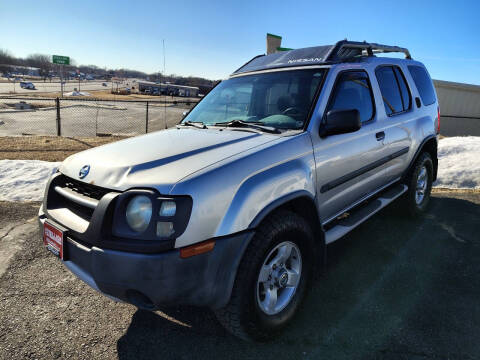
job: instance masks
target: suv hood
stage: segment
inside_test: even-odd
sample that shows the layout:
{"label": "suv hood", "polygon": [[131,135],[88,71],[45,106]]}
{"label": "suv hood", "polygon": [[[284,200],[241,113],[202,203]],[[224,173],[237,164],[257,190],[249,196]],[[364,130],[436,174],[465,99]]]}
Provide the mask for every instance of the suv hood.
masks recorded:
{"label": "suv hood", "polygon": [[[136,187],[153,187],[165,194],[170,191],[171,186],[187,176],[203,168],[239,153],[278,139],[275,135],[229,130],[179,128],[161,131],[112,143],[78,153],[67,158],[59,168],[60,172],[74,179],[107,188],[121,191]],[[87,175],[81,178],[79,172],[85,165],[89,165],[90,169]]]}

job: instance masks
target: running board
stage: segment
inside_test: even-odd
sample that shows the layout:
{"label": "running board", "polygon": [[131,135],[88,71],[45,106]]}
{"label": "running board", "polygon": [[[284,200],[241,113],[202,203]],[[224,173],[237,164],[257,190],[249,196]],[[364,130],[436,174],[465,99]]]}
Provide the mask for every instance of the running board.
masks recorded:
{"label": "running board", "polygon": [[383,192],[374,200],[370,201],[365,205],[359,207],[351,212],[349,216],[340,220],[330,229],[325,232],[325,238],[326,244],[334,242],[342,237],[375,214],[400,196],[408,190],[407,186],[403,184],[399,184]]}

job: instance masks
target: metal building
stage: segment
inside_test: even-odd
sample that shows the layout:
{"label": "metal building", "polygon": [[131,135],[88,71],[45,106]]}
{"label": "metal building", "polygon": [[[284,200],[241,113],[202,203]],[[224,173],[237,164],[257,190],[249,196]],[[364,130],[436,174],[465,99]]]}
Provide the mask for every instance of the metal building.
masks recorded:
{"label": "metal building", "polygon": [[480,136],[480,86],[461,83],[451,82],[438,80],[434,80],[434,82],[440,106],[441,118],[441,134],[447,136]]}
{"label": "metal building", "polygon": [[142,93],[146,93],[156,95],[162,94],[178,96],[191,97],[197,97],[199,92],[199,87],[194,87],[179,85],[164,83],[157,83],[145,81],[138,81],[138,91]]}

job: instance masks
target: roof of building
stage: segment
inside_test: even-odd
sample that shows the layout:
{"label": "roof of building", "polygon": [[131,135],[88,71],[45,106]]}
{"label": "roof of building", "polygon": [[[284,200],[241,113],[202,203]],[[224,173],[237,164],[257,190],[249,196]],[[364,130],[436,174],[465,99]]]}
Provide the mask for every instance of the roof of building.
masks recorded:
{"label": "roof of building", "polygon": [[358,42],[344,40],[338,42],[334,45],[328,45],[312,47],[283,51],[268,55],[260,55],[252,59],[234,72],[233,74],[237,74],[270,69],[287,67],[330,64],[335,63],[351,61],[363,56],[372,56],[376,53],[401,52],[404,53],[407,59],[411,59],[408,49],[395,46],[383,45],[374,43]]}
{"label": "roof of building", "polygon": [[454,88],[462,90],[474,91],[475,92],[480,92],[480,85],[478,85],[462,83],[448,81],[438,80],[433,80],[435,86],[438,87],[450,88]]}

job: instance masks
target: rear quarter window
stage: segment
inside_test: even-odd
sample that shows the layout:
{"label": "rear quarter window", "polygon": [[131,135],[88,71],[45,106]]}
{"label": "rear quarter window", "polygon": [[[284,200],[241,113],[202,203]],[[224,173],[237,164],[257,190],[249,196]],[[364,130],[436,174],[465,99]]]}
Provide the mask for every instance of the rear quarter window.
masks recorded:
{"label": "rear quarter window", "polygon": [[421,98],[424,105],[429,105],[434,104],[436,100],[435,91],[433,86],[432,81],[428,73],[424,67],[411,65],[408,68],[411,75],[419,92]]}

